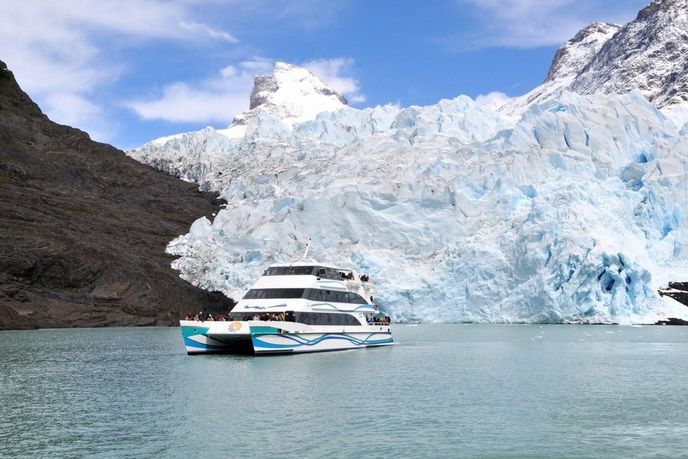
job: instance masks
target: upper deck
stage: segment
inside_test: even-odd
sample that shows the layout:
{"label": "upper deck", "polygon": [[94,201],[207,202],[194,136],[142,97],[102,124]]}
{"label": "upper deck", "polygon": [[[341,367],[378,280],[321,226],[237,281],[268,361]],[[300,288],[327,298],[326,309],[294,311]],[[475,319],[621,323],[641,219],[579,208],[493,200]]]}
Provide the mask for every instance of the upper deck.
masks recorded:
{"label": "upper deck", "polygon": [[296,307],[303,310],[333,304],[332,310],[351,310],[352,306],[369,306],[372,311],[374,307],[371,284],[367,275],[360,276],[353,270],[320,263],[313,260],[306,260],[288,264],[275,264],[267,268],[262,275],[238,303],[234,310],[247,310],[261,308]]}

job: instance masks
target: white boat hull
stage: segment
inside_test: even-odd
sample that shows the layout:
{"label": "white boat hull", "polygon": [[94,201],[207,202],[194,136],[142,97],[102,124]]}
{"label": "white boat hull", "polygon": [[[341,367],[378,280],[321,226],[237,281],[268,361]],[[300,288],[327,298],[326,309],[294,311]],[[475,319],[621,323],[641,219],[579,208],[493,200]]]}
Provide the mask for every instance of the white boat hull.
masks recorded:
{"label": "white boat hull", "polygon": [[389,326],[347,327],[343,330],[319,331],[297,330],[299,324],[279,322],[261,322],[257,321],[241,322],[209,322],[181,321],[181,327],[187,354],[215,353],[270,354],[317,352],[384,346],[394,344]]}

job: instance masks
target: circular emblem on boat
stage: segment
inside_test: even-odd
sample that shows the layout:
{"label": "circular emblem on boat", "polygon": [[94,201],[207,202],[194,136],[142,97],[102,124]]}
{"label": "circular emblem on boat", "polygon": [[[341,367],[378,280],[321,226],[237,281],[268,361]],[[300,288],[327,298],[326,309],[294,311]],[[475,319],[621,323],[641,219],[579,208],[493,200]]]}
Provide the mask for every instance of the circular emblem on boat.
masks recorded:
{"label": "circular emblem on boat", "polygon": [[236,322],[231,322],[229,325],[229,330],[232,331],[237,331],[241,328],[241,324],[242,323],[234,321]]}

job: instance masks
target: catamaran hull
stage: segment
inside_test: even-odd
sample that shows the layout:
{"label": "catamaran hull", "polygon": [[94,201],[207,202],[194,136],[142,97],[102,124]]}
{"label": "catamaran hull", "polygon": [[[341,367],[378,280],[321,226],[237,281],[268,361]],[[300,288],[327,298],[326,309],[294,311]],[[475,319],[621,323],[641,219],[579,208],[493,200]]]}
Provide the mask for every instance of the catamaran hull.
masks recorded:
{"label": "catamaran hull", "polygon": [[382,332],[369,331],[361,332],[315,333],[272,333],[273,327],[252,327],[260,329],[255,332],[226,334],[214,333],[207,327],[182,325],[182,333],[187,354],[227,353],[242,354],[257,354],[255,355],[318,352],[384,346],[393,344],[393,340],[388,328]]}
{"label": "catamaran hull", "polygon": [[255,354],[297,353],[342,350],[390,345],[394,343],[390,333],[374,333],[365,332],[361,333],[328,333],[294,334],[252,335],[252,343]]}

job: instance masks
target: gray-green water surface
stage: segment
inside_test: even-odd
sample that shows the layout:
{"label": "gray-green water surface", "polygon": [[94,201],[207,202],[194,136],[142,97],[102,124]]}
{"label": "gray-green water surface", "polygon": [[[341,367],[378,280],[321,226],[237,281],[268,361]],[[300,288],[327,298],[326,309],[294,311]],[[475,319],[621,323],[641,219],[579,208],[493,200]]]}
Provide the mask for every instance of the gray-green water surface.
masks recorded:
{"label": "gray-green water surface", "polygon": [[279,357],[186,356],[178,328],[128,328],[0,332],[0,457],[558,457],[688,457],[688,327],[418,325],[393,327],[395,347]]}

